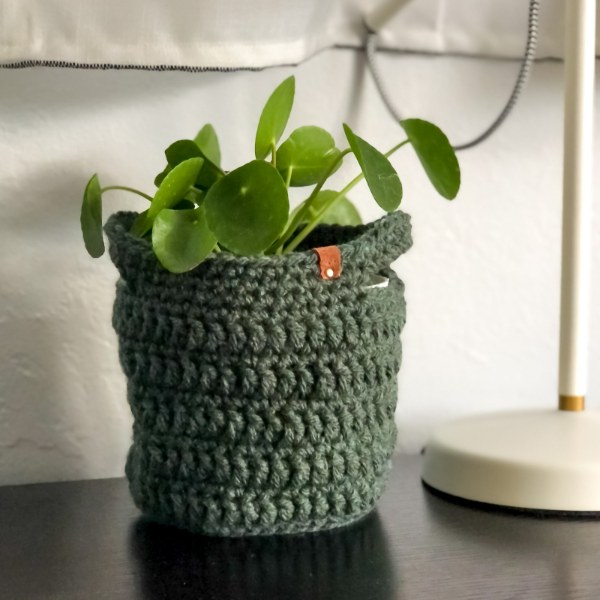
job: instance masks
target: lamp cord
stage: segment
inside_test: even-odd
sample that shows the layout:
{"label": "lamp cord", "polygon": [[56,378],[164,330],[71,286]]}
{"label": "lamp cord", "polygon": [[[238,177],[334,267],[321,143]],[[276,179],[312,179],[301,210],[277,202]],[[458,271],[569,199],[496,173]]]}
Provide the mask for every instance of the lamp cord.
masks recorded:
{"label": "lamp cord", "polygon": [[[472,140],[453,147],[457,151],[471,148],[477,146],[491,136],[502,124],[510,114],[517,102],[529,77],[534,62],[537,46],[539,23],[539,16],[540,0],[530,0],[529,7],[527,40],[524,54],[515,84],[508,100],[500,113],[487,129]],[[376,61],[377,43],[377,33],[371,30],[365,22],[367,30],[366,51],[367,64],[376,87],[384,104],[392,118],[397,122],[401,121],[402,117],[393,104],[384,83]]]}

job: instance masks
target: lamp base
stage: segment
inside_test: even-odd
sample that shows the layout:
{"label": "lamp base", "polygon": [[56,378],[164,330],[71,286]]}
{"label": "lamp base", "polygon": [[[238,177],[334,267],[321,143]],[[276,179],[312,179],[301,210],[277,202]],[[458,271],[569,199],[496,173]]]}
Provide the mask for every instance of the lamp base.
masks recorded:
{"label": "lamp base", "polygon": [[562,513],[598,513],[600,517],[600,413],[591,411],[582,412],[548,411],[524,411],[479,415],[447,423],[435,431],[425,450],[422,478],[427,486],[447,496],[482,504],[514,509],[538,511],[554,511]]}

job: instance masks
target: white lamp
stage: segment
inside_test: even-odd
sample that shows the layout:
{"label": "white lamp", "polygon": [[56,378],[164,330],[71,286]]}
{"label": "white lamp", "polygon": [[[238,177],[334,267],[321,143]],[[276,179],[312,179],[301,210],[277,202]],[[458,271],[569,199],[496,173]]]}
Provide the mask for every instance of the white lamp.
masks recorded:
{"label": "white lamp", "polygon": [[582,513],[600,513],[600,413],[583,411],[587,382],[587,354],[589,321],[591,201],[592,197],[593,115],[595,51],[595,0],[565,0],[566,11],[563,223],[559,396],[558,410],[501,413],[467,418],[446,424],[437,430],[426,447],[422,477],[425,484],[434,490],[458,499],[509,508],[567,512],[576,516]]}

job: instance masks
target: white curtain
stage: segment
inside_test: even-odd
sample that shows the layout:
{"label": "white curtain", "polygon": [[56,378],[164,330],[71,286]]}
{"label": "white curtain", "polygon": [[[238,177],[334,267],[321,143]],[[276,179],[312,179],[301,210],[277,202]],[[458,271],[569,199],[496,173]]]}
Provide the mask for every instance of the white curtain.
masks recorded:
{"label": "white curtain", "polygon": [[[65,63],[79,65],[106,65],[208,69],[255,68],[299,63],[324,48],[335,46],[361,46],[364,34],[363,20],[382,0],[54,0],[0,0],[0,64]],[[391,49],[444,53],[449,52],[510,57],[520,56],[524,48],[529,0],[412,0],[381,31],[381,45]],[[540,40],[538,56],[561,56],[563,0],[544,0],[542,4]]]}

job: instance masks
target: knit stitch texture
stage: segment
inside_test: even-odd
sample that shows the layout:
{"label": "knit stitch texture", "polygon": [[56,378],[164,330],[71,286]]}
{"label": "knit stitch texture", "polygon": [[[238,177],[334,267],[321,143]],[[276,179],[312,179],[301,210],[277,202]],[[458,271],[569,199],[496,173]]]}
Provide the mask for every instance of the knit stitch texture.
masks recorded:
{"label": "knit stitch texture", "polygon": [[[134,502],[147,515],[160,522],[209,535],[234,536],[312,531],[346,525],[371,511],[383,490],[396,438],[394,417],[401,352],[400,333],[405,321],[404,285],[390,268],[390,263],[411,246],[410,218],[398,211],[370,224],[356,227],[319,226],[296,253],[273,256],[238,257],[224,252],[212,255],[189,273],[174,275],[164,270],[156,260],[149,242],[128,233],[136,213],[115,213],[106,224],[111,258],[120,272],[112,322],[118,335],[120,363],[128,379],[128,400],[134,417],[133,440],[125,468]],[[337,244],[342,256],[342,277],[329,282],[320,278],[316,254],[309,248]],[[368,288],[375,273],[390,278],[388,287]]]}

